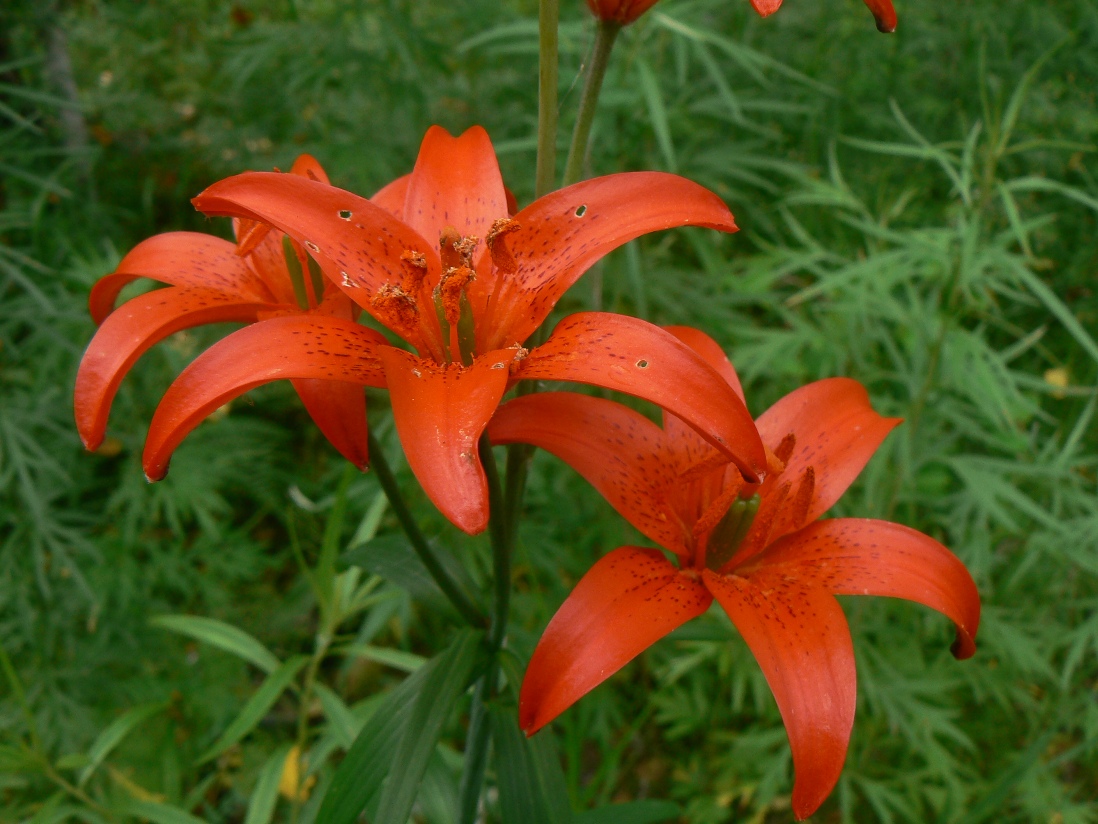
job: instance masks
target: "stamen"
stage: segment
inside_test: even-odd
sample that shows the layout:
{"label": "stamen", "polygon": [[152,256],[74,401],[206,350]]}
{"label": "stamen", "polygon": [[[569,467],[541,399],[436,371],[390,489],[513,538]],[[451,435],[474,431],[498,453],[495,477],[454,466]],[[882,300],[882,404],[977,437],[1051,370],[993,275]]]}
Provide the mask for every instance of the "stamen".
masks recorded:
{"label": "stamen", "polygon": [[774,456],[784,464],[788,463],[792,455],[796,445],[796,438],[794,433],[788,433],[782,440],[774,451]]}
{"label": "stamen", "polygon": [[507,245],[506,236],[520,229],[521,225],[512,219],[508,218],[502,218],[495,221],[487,235],[486,241],[494,266],[501,272],[505,274],[514,274],[517,270],[517,264]]}
{"label": "stamen", "polygon": [[813,500],[815,491],[815,475],[813,466],[809,466],[805,471],[800,486],[794,499],[788,509],[788,531],[799,529],[803,526],[806,520],[809,508]]}
{"label": "stamen", "polygon": [[238,257],[244,257],[251,253],[264,239],[272,229],[269,225],[249,219],[240,219],[238,226],[238,232],[237,247],[235,253]]}
{"label": "stamen", "polygon": [[461,254],[456,247],[463,240],[455,228],[447,225],[440,234],[440,255],[443,271],[460,267],[463,263]]}
{"label": "stamen", "polygon": [[463,237],[454,244],[454,248],[461,257],[462,265],[466,267],[472,267],[472,258],[477,245],[479,244],[479,238],[475,236]]}
{"label": "stamen", "polygon": [[371,306],[377,316],[404,338],[410,340],[418,334],[419,320],[418,306],[415,299],[400,287],[389,283],[384,283],[371,299]]}
{"label": "stamen", "polygon": [[457,324],[461,316],[460,300],[468,283],[476,277],[473,268],[462,266],[445,270],[439,283],[438,289],[445,318],[451,326]]}
{"label": "stamen", "polygon": [[412,295],[417,293],[426,277],[428,267],[425,257],[422,253],[412,250],[405,250],[400,257],[404,272],[404,276],[401,286],[403,290]]}

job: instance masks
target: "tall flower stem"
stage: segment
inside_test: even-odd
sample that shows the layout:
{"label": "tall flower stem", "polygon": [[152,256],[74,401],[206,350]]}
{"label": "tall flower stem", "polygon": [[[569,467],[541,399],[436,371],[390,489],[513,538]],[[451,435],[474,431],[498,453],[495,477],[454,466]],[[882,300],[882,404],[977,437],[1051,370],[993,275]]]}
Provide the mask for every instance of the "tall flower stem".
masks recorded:
{"label": "tall flower stem", "polygon": [[595,44],[584,87],[564,174],[564,185],[569,185],[580,180],[583,175],[583,164],[602,86],[612,49],[622,24],[611,20],[600,20],[597,27]]}
{"label": "tall flower stem", "polygon": [[457,583],[443,567],[420,530],[400,491],[394,475],[384,456],[384,452],[371,431],[368,436],[368,446],[371,464],[391,506],[415,551],[433,579],[455,608],[471,627],[482,627],[485,622],[480,612]]}
{"label": "tall flower stem", "polygon": [[488,480],[491,517],[489,526],[493,557],[494,596],[488,639],[489,663],[475,688],[465,751],[465,764],[459,790],[459,824],[473,824],[476,818],[486,767],[490,732],[486,707],[488,701],[493,697],[499,670],[497,654],[505,637],[508,619],[511,585],[511,560],[514,532],[504,506],[503,492],[494,455],[487,435],[482,435],[479,445],[480,458]]}
{"label": "tall flower stem", "polygon": [[535,197],[539,198],[555,188],[558,121],[558,77],[559,55],[558,35],[559,23],[559,0],[541,0],[539,18],[539,91],[538,136],[535,189]]}

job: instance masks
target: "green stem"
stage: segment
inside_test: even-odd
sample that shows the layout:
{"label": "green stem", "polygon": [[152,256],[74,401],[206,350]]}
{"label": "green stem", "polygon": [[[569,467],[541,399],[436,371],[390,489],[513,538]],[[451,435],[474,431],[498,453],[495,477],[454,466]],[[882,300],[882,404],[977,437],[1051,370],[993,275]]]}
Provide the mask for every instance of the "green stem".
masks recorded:
{"label": "green stem", "polygon": [[621,27],[619,23],[612,21],[599,21],[593,53],[589,67],[564,173],[564,186],[580,181],[583,175],[584,160],[602,86],[612,49]]}
{"label": "green stem", "polygon": [[539,18],[539,87],[538,142],[536,168],[535,197],[539,198],[554,189],[556,177],[556,165],[558,121],[558,77],[559,55],[558,37],[559,21],[559,0],[541,0]]}
{"label": "green stem", "polygon": [[303,803],[301,788],[305,775],[302,759],[307,741],[309,707],[318,670],[325,656],[335,629],[324,626],[318,636],[317,647],[308,665],[299,698],[299,705],[295,740],[298,775],[298,785],[295,789],[295,796],[292,803],[291,824],[297,824]]}
{"label": "green stem", "polygon": [[415,519],[404,500],[394,476],[374,435],[371,431],[367,437],[371,464],[386,495],[413,548],[436,583],[467,623],[473,627],[482,627],[485,622],[484,618],[461,588],[447,572],[430,547],[425,537],[419,529]]}
{"label": "green stem", "polygon": [[488,638],[489,662],[476,687],[470,715],[470,722],[465,751],[465,764],[459,790],[459,824],[473,824],[476,819],[486,769],[489,743],[489,727],[486,704],[494,696],[498,672],[498,652],[505,636],[508,621],[511,586],[511,559],[514,534],[513,525],[505,504],[496,461],[488,438],[484,434],[479,441],[479,454],[487,476],[491,517],[489,526],[493,554],[494,594],[490,628]]}

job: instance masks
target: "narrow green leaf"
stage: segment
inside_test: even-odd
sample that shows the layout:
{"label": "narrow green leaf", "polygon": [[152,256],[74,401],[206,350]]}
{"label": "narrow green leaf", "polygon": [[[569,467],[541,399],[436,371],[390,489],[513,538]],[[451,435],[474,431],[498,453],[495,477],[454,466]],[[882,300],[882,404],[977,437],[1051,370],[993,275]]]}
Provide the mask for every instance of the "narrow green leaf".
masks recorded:
{"label": "narrow green leaf", "polygon": [[101,732],[87,752],[88,762],[79,776],[78,786],[83,787],[91,776],[113,749],[137,726],[165,709],[166,705],[161,703],[143,705],[132,708],[116,719]]}
{"label": "narrow green leaf", "polygon": [[337,694],[322,684],[316,684],[314,688],[316,692],[323,711],[340,746],[344,749],[349,748],[363,725],[355,716],[351,710]]}
{"label": "narrow green leaf", "polygon": [[421,722],[416,709],[427,687],[448,671],[460,669],[471,671],[482,633],[463,629],[449,647],[410,676],[390,693],[364,726],[339,766],[325,795],[316,819],[317,824],[353,824],[364,810],[378,799],[391,768],[406,776],[407,764],[396,758],[406,733],[411,739],[423,736],[423,729],[408,722],[414,717]]}
{"label": "narrow green leaf", "polygon": [[1023,267],[1016,267],[1016,271],[1019,277],[1063,325],[1067,330],[1095,361],[1098,361],[1098,345],[1067,306],[1060,299],[1050,287],[1034,273]]}
{"label": "narrow green leaf", "polygon": [[638,800],[630,802],[608,805],[577,813],[574,819],[575,824],[656,824],[678,818],[682,813],[681,808],[673,802],[657,800]]}
{"label": "narrow green leaf", "polygon": [[638,77],[641,89],[645,99],[654,133],[668,171],[676,171],[677,165],[667,112],[662,92],[657,78],[645,60],[638,58],[637,65]]}
{"label": "narrow green leaf", "polygon": [[249,634],[238,628],[218,620],[199,616],[181,615],[161,615],[153,618],[150,623],[156,626],[203,641],[246,660],[265,672],[272,673],[282,664],[262,643]]}
{"label": "narrow green leaf", "polygon": [[415,672],[428,660],[416,654],[388,648],[361,644],[359,645],[351,645],[340,650],[340,654],[350,658],[363,658],[409,673]]}
{"label": "narrow green leaf", "polygon": [[196,763],[201,764],[216,757],[249,733],[269,711],[308,660],[307,656],[293,656],[267,678],[257,691],[249,699],[240,713],[212,746],[198,758]]}
{"label": "narrow green leaf", "polygon": [[566,781],[552,743],[551,735],[547,731],[528,739],[519,729],[514,709],[491,705],[489,712],[499,793],[500,809],[503,824],[571,824],[573,817],[569,804]]}
{"label": "narrow green leaf", "polygon": [[454,703],[466,688],[475,663],[479,646],[479,633],[464,631],[446,651],[435,659],[438,663],[429,674],[411,706],[405,730],[392,757],[393,763],[397,768],[391,770],[383,785],[377,813],[370,819],[375,824],[406,824],[431,755],[434,751]]}
{"label": "narrow green leaf", "polygon": [[250,798],[244,824],[269,824],[274,814],[278,799],[280,780],[287,755],[291,749],[289,745],[284,745],[276,750],[268,759],[261,770]]}

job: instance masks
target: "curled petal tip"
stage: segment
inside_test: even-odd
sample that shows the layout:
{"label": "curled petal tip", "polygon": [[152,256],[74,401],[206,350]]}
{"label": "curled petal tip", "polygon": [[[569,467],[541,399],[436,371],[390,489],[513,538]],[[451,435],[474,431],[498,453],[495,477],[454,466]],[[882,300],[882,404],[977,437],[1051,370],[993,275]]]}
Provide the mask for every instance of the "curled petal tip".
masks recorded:
{"label": "curled petal tip", "polygon": [[878,31],[885,33],[890,33],[894,32],[897,26],[897,16],[893,5],[892,0],[864,0],[867,6],[873,15],[875,20]]}
{"label": "curled petal tip", "polygon": [[955,640],[949,649],[956,660],[965,660],[971,657],[975,654],[976,649],[974,640],[970,634],[964,630],[958,629]]}

